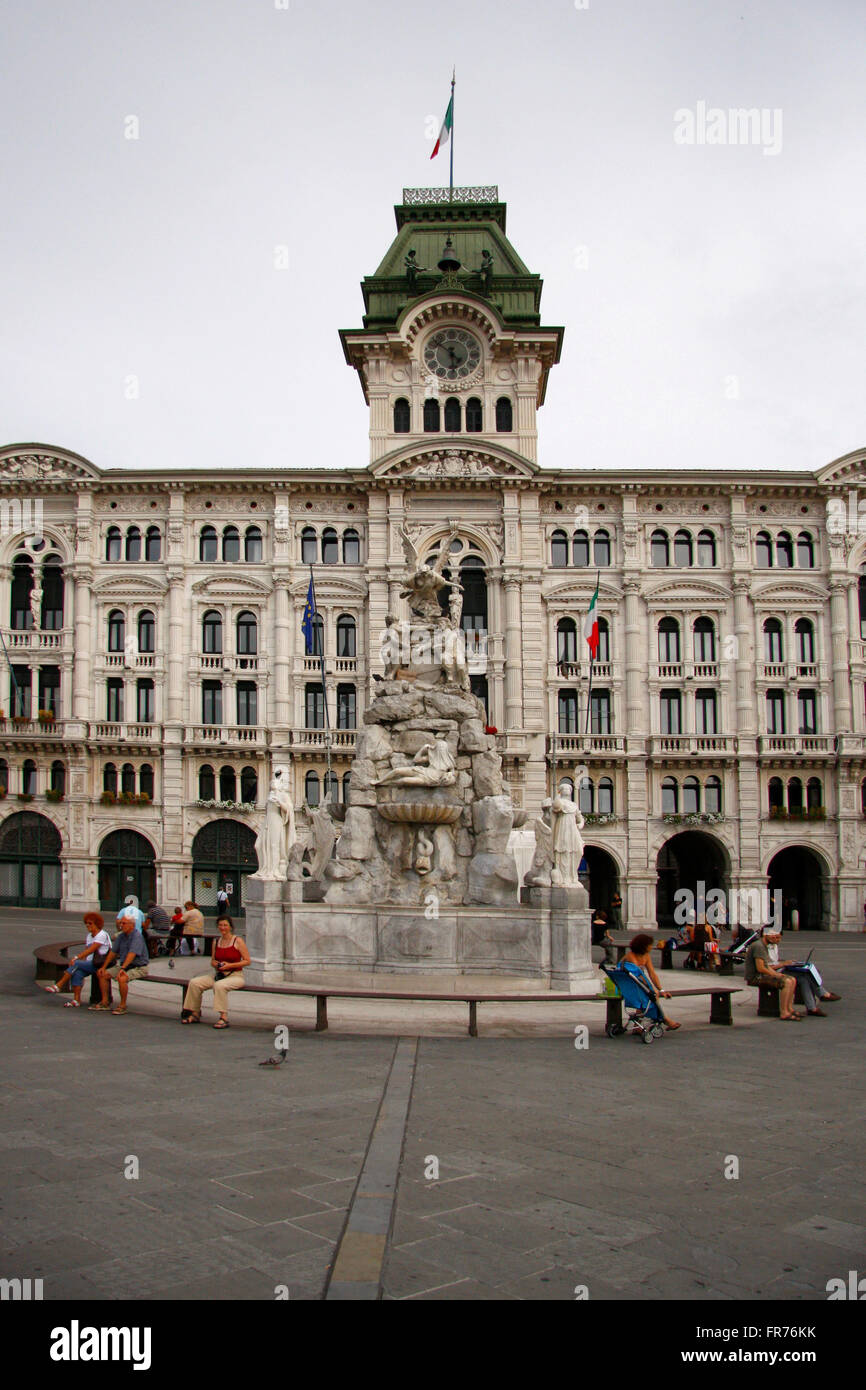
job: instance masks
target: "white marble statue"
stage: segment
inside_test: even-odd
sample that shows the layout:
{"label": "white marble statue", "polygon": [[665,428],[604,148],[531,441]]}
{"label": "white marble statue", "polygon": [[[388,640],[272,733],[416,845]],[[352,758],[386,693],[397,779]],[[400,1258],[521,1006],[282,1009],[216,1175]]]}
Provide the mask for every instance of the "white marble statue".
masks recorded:
{"label": "white marble statue", "polygon": [[424,744],[414,756],[409,764],[392,768],[376,781],[375,785],[395,784],[409,786],[425,786],[432,787],[453,785],[456,780],[456,766],[455,759],[445,739],[437,739],[433,742]]}
{"label": "white marble statue", "polygon": [[269,881],[284,881],[287,877],[289,853],[296,839],[294,808],[289,788],[290,780],[289,769],[284,766],[274,766],[264,819],[257,838],[255,847],[258,860],[258,868],[254,877]]}
{"label": "white marble statue", "polygon": [[556,796],[551,803],[553,866],[551,881],[554,885],[569,887],[580,886],[579,870],[584,848],[580,831],[585,824],[583,816],[573,798],[569,784],[564,781],[559,784]]}
{"label": "white marble statue", "polygon": [[407,599],[410,612],[416,617],[439,624],[445,622],[438,600],[438,592],[448,584],[442,574],[442,569],[447,565],[449,557],[448,543],[443,542],[439,554],[432,564],[420,564],[417,550],[404,523],[399,531],[407,563],[407,571],[400,597]]}
{"label": "white marble statue", "polygon": [[535,847],[532,861],[524,880],[525,886],[550,886],[553,867],[553,851],[551,817],[551,800],[548,798],[543,801],[541,816],[533,820],[531,824],[534,835]]}

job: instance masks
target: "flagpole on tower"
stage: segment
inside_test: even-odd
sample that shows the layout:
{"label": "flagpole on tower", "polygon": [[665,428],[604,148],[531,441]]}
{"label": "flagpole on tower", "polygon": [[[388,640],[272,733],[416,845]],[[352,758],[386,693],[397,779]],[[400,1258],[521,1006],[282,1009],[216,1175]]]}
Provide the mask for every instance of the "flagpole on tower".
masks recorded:
{"label": "flagpole on tower", "polygon": [[451,96],[451,115],[452,119],[450,145],[450,163],[449,186],[449,202],[453,200],[453,165],[454,143],[454,94],[456,74],[456,66],[452,71]]}

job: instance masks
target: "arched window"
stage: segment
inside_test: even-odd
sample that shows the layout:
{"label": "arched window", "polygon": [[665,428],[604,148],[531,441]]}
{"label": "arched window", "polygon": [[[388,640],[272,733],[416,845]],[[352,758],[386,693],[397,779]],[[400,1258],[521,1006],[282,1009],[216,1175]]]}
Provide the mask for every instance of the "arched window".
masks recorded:
{"label": "arched window", "polygon": [[682,808],[683,814],[698,814],[700,810],[700,784],[696,776],[689,776],[684,779],[682,790]]}
{"label": "arched window", "polygon": [[222,556],[223,562],[236,563],[240,561],[240,536],[237,526],[228,526],[223,529],[222,544]]}
{"label": "arched window", "polygon": [[138,649],[140,653],[153,653],[155,649],[155,618],[153,612],[149,610],[143,610],[138,617]]}
{"label": "arched window", "polygon": [[204,614],[202,621],[202,649],[204,654],[222,654],[222,618],[218,611],[210,610]]}
{"label": "arched window", "polygon": [[763,625],[765,661],[772,664],[782,663],[784,659],[783,650],[783,634],[781,621],[774,618],[768,618]]}
{"label": "arched window", "polygon": [[199,557],[201,562],[214,563],[218,558],[218,541],[216,529],[211,526],[204,526],[200,534]]}
{"label": "arched window", "polygon": [[[440,408],[438,400],[433,397],[428,397],[424,402],[423,413],[423,426],[424,432],[440,432]],[[318,779],[316,779],[317,785],[318,788]]]}
{"label": "arched window", "polygon": [[142,765],[139,770],[139,793],[144,796],[148,797],[151,802],[154,798],[154,773],[152,765],[146,763]]}
{"label": "arched window", "polygon": [[608,777],[602,777],[599,781],[597,791],[597,813],[601,815],[609,815],[614,813],[614,792],[612,779]]}
{"label": "arched window", "polygon": [[506,397],[499,397],[496,403],[496,428],[497,432],[513,432],[512,404],[510,398]]}
{"label": "arched window", "polygon": [[482,403],[480,399],[476,397],[472,397],[467,400],[466,407],[466,428],[467,432],[481,432],[483,425],[483,418]]}
{"label": "arched window", "polygon": [[125,555],[126,561],[140,561],[142,557],[142,538],[140,529],[136,526],[132,526],[128,528],[126,536]]}
{"label": "arched window", "polygon": [[770,535],[765,531],[760,531],[756,538],[756,564],[757,568],[771,568],[773,564],[772,542]]}
{"label": "arched window", "polygon": [[342,539],[343,553],[343,563],[349,565],[356,565],[360,563],[360,538],[358,532],[351,528],[344,531]]}
{"label": "arched window", "polygon": [[136,770],[133,764],[127,762],[122,765],[121,774],[121,794],[134,795],[136,791]]}
{"label": "arched window", "polygon": [[594,813],[595,807],[595,789],[591,778],[585,776],[580,782],[578,790],[578,804],[580,812],[585,815]]}
{"label": "arched window", "polygon": [[11,590],[11,627],[15,630],[29,630],[33,625],[33,616],[30,605],[30,598],[33,588],[33,565],[31,557],[25,553],[14,556]]}
{"label": "arched window", "polygon": [[199,771],[199,787],[198,794],[200,800],[215,800],[215,774],[212,765],[203,765]]}
{"label": "arched window", "polygon": [[777,538],[776,552],[777,560],[777,564],[779,568],[789,568],[793,567],[794,560],[793,553],[793,542],[790,534],[786,532],[780,532]]}
{"label": "arched window", "polygon": [[558,696],[558,733],[563,734],[578,734],[578,717],[577,694],[575,690],[560,690]]}
{"label": "arched window", "polygon": [[37,769],[35,761],[29,759],[24,761],[22,769],[22,794],[35,796],[37,792]]}
{"label": "arched window", "polygon": [[315,771],[311,770],[307,772],[305,779],[305,800],[309,806],[314,807],[319,805],[320,801],[320,784],[318,775]]}
{"label": "arched window", "polygon": [[349,794],[351,778],[351,772],[348,771],[344,773],[342,781],[342,799],[344,804],[348,805],[349,801]]}
{"label": "arched window", "polygon": [[679,802],[679,792],[677,780],[668,776],[662,782],[661,788],[662,802],[662,815],[678,814]]}
{"label": "arched window", "polygon": [[797,563],[800,568],[810,569],[814,568],[814,549],[812,537],[808,532],[802,532],[798,535],[797,542]]}
{"label": "arched window", "polygon": [[219,775],[219,799],[222,801],[230,800],[232,801],[236,800],[236,777],[234,768],[225,764],[220,770]]}
{"label": "arched window", "polygon": [[697,545],[697,557],[699,567],[716,567],[716,542],[714,534],[707,530],[703,530],[698,534]]}
{"label": "arched window", "polygon": [[145,560],[149,562],[158,562],[161,558],[161,534],[158,526],[149,526],[146,532],[145,549]]}
{"label": "arched window", "polygon": [[306,527],[302,529],[301,538],[301,555],[302,563],[307,565],[316,563],[318,558],[318,542],[316,530],[312,527]]}
{"label": "arched window", "polygon": [[42,569],[42,581],[43,591],[40,626],[44,630],[59,631],[63,625],[64,589],[62,562],[58,555],[51,554],[45,558]]}
{"label": "arched window", "polygon": [[605,529],[596,530],[593,540],[593,563],[598,568],[611,566],[611,546],[609,533]]}
{"label": "arched window", "polygon": [[815,664],[815,654],[814,631],[812,623],[809,619],[801,618],[795,623],[796,648],[797,654],[796,659],[799,664],[808,665]]}
{"label": "arched window", "polygon": [[693,562],[692,536],[687,530],[678,530],[674,538],[674,564],[679,567],[691,567]]}
{"label": "arched window", "polygon": [[659,663],[663,665],[679,664],[681,659],[680,650],[680,631],[679,624],[676,619],[668,617],[660,620],[658,630],[658,641]]}
{"label": "arched window", "polygon": [[108,616],[108,651],[112,653],[124,652],[125,644],[125,616],[120,610],[112,610]]}
{"label": "arched window", "polygon": [[61,796],[65,795],[66,785],[66,771],[64,763],[59,760],[52,761],[50,777],[50,787],[53,792],[58,792]]}
{"label": "arched window", "polygon": [[608,620],[601,616],[598,620],[599,638],[598,649],[596,655],[596,659],[597,663],[607,663],[611,660],[610,653],[610,633]]}
{"label": "arched window", "polygon": [[586,530],[578,530],[574,532],[572,542],[572,561],[574,566],[579,567],[587,567],[589,564],[589,539]]}
{"label": "arched window", "polygon": [[713,621],[706,617],[700,617],[695,622],[693,631],[694,649],[694,661],[698,664],[710,664],[716,662],[715,631]]}
{"label": "arched window", "polygon": [[406,433],[410,431],[410,408],[409,401],[404,398],[399,398],[394,402],[393,413],[393,428],[395,433]]}
{"label": "arched window", "polygon": [[104,767],[103,774],[103,791],[116,795],[117,791],[117,769],[115,764],[111,763],[107,763]]}
{"label": "arched window", "polygon": [[651,566],[660,568],[669,566],[669,539],[666,532],[662,530],[654,530],[651,539]]}
{"label": "arched window", "polygon": [[331,771],[330,773],[326,772],[323,778],[323,794],[325,802],[336,804],[339,802],[339,780],[335,772]]}
{"label": "arched window", "polygon": [[714,775],[707,778],[704,791],[704,809],[706,813],[720,814],[722,810],[722,790],[720,778]]}
{"label": "arched window", "polygon": [[240,782],[241,788],[241,802],[248,804],[256,804],[258,794],[258,776],[255,768],[248,766],[242,769]]}
{"label": "arched window", "polygon": [[567,617],[559,620],[557,627],[557,664],[572,663],[577,662],[577,639],[576,622],[571,618]]}
{"label": "arched window", "polygon": [[356,658],[356,623],[353,617],[343,614],[338,617],[336,626],[337,646],[337,658]]}
{"label": "arched window", "polygon": [[803,809],[803,788],[801,779],[798,777],[794,777],[788,780],[787,792],[788,808],[789,814],[794,813],[801,813]]}
{"label": "arched window", "polygon": [[244,543],[244,557],[246,563],[260,563],[263,559],[263,539],[261,529],[257,526],[248,526],[245,532]]}
{"label": "arched window", "polygon": [[782,808],[784,804],[784,786],[781,778],[777,777],[773,777],[769,779],[768,788],[768,804],[770,812]]}
{"label": "arched window", "polygon": [[339,556],[338,537],[335,529],[329,527],[324,529],[322,536],[322,563],[327,564],[337,564],[339,561]]}
{"label": "arched window", "polygon": [[811,810],[823,807],[823,795],[822,784],[819,778],[813,777],[807,781],[807,809]]}
{"label": "arched window", "polygon": [[444,428],[446,432],[460,432],[461,428],[461,405],[459,400],[452,396],[447,399],[444,411]]}
{"label": "arched window", "polygon": [[122,560],[122,539],[120,529],[116,526],[110,526],[106,535],[106,561],[113,562]]}
{"label": "arched window", "polygon": [[257,623],[255,615],[251,612],[245,611],[238,615],[236,623],[237,651],[238,655],[255,655],[257,651]]}
{"label": "arched window", "polygon": [[556,530],[551,537],[551,563],[553,567],[567,567],[568,563],[568,538],[566,533],[561,530]]}

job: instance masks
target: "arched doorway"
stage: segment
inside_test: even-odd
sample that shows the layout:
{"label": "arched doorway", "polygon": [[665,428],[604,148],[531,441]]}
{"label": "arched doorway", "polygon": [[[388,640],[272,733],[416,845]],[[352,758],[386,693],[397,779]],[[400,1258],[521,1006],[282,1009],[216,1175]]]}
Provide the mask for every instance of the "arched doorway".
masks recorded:
{"label": "arched doorway", "polygon": [[59,909],[62,895],[61,835],[51,821],[36,812],[22,812],[10,815],[0,828],[0,905]]}
{"label": "arched doorway", "polygon": [[232,819],[219,819],[206,824],[196,835],[192,845],[193,865],[193,899],[203,912],[215,914],[218,889],[224,887],[229,894],[231,916],[236,917],[244,915],[244,887],[246,878],[258,868],[258,862],[255,847],[255,835],[248,826]]}
{"label": "arched doorway", "polygon": [[613,894],[621,894],[618,865],[610,853],[602,848],[585,844],[584,855],[587,863],[589,902],[591,908],[606,910],[609,915]]}
{"label": "arched doorway", "polygon": [[728,890],[729,883],[727,854],[720,842],[704,831],[685,831],[675,835],[662,846],[657,857],[657,871],[656,916],[659,927],[664,930],[675,929],[679,924],[673,919],[676,908],[675,895],[678,890],[687,889],[694,895],[695,911],[699,911],[701,899],[715,889]]}
{"label": "arched doorway", "polygon": [[116,913],[127,896],[131,894],[137,897],[142,908],[156,896],[155,849],[144,836],[132,830],[120,830],[111,833],[103,840],[99,850],[99,896],[101,909]]}
{"label": "arched doorway", "polygon": [[792,911],[795,906],[799,914],[799,930],[830,930],[830,884],[826,865],[821,857],[804,845],[795,845],[781,850],[771,860],[767,871],[771,902],[774,891],[780,890],[782,899],[782,929],[789,930],[792,924]]}

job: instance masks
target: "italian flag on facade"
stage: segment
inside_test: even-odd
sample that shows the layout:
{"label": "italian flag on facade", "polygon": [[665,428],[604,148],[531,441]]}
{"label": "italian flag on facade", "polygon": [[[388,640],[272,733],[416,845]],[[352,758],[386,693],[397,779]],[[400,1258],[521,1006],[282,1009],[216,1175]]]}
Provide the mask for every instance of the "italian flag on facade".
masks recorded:
{"label": "italian flag on facade", "polygon": [[599,645],[599,627],[597,609],[599,590],[599,579],[591,599],[587,615],[584,624],[584,635],[589,645],[591,660],[595,660]]}
{"label": "italian flag on facade", "polygon": [[434,148],[430,157],[432,159],[437,155],[441,147],[449,142],[451,135],[453,120],[453,109],[454,97],[452,84],[452,93],[444,119]]}

